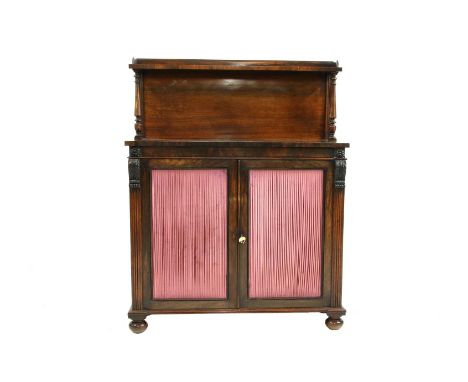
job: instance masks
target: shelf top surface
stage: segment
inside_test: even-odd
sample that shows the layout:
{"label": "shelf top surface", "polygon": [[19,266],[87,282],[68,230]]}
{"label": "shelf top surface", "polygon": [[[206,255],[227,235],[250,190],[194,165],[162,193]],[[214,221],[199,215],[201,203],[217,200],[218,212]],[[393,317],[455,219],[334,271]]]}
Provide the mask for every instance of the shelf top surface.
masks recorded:
{"label": "shelf top surface", "polygon": [[260,146],[265,147],[308,147],[312,148],[316,147],[329,148],[346,148],[350,146],[348,143],[326,141],[318,142],[290,141],[246,141],[224,140],[176,140],[154,139],[140,139],[142,140],[125,141],[125,146],[175,146],[182,147],[180,146],[229,147],[256,147]]}
{"label": "shelf top surface", "polygon": [[336,72],[341,71],[341,67],[338,66],[338,62],[328,61],[300,61],[246,60],[213,60],[191,59],[155,59],[137,58],[132,60],[132,64],[129,65],[130,68],[136,70],[223,70],[267,71],[300,71],[323,72]]}

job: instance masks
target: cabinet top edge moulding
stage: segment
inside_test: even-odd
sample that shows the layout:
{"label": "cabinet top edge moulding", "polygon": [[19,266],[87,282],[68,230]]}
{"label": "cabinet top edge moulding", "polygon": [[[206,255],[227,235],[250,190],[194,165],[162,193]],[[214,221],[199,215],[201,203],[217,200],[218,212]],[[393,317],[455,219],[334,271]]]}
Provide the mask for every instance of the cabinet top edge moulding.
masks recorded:
{"label": "cabinet top edge moulding", "polygon": [[129,67],[135,71],[135,119],[136,141],[177,141],[282,142],[327,143],[336,142],[335,135],[336,102],[335,91],[336,76],[341,70],[337,62],[325,61],[186,60],[141,59],[134,59]]}
{"label": "cabinet top edge moulding", "polygon": [[338,66],[338,62],[328,61],[288,61],[266,60],[217,60],[195,59],[158,59],[134,58],[129,67],[135,70],[172,70],[176,69],[185,70],[242,70],[246,71],[250,70],[259,71],[301,71],[324,72],[337,72],[343,69]]}

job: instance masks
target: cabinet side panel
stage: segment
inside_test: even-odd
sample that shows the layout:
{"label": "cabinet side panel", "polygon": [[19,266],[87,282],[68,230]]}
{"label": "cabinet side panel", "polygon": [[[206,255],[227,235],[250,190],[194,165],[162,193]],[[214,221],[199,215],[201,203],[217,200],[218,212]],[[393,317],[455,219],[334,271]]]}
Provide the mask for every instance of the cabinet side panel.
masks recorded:
{"label": "cabinet side panel", "polygon": [[153,214],[152,218],[153,294],[153,299],[223,299],[227,298],[226,285],[227,261],[227,171],[223,169],[197,170],[152,170],[152,198]]}
{"label": "cabinet side panel", "polygon": [[323,170],[251,170],[249,174],[249,232],[249,298],[286,298],[317,297],[321,296],[322,240]]}

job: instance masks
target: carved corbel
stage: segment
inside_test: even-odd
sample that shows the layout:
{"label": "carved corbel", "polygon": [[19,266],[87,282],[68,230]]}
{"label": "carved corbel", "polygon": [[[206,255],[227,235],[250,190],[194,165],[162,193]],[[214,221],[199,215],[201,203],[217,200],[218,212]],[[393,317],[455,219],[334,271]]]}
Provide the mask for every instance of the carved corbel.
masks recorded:
{"label": "carved corbel", "polygon": [[141,152],[141,147],[137,146],[131,146],[129,149],[129,156],[132,157],[137,157],[137,158],[141,157],[142,153]]}
{"label": "carved corbel", "polygon": [[346,165],[345,150],[343,149],[336,149],[335,152],[335,163],[334,180],[334,184],[335,188],[340,189],[344,189],[345,187]]}
{"label": "carved corbel", "polygon": [[130,155],[128,160],[129,182],[129,186],[132,190],[132,188],[140,188],[140,167],[141,147],[134,146],[129,148],[129,153]]}

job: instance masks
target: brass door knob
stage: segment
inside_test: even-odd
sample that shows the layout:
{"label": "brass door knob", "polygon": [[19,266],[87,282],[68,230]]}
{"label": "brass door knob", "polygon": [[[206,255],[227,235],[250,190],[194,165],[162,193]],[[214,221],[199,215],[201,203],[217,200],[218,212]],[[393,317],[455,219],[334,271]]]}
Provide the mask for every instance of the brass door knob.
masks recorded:
{"label": "brass door knob", "polygon": [[240,244],[245,244],[247,240],[247,238],[245,236],[241,235],[238,240]]}

